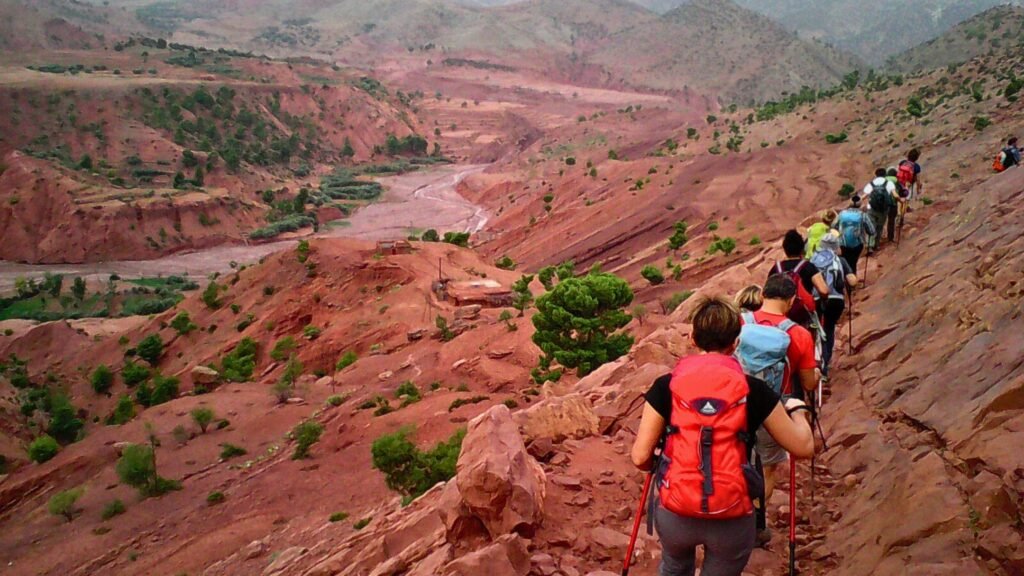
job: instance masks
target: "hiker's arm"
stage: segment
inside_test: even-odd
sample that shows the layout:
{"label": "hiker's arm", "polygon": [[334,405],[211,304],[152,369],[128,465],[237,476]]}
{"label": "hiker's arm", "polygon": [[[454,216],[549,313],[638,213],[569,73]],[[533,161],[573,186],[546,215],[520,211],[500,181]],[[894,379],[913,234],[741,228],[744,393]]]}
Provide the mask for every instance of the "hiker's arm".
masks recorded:
{"label": "hiker's arm", "polygon": [[810,415],[808,411],[802,410],[796,412],[791,415],[787,413],[787,407],[791,408],[805,404],[801,401],[796,399],[788,399],[785,406],[780,402],[764,422],[764,427],[776,442],[789,453],[796,458],[809,458],[813,456],[815,447],[813,435],[809,420]]}
{"label": "hiker's arm", "polygon": [[807,391],[813,391],[817,388],[818,382],[817,368],[812,368],[810,369],[802,369],[798,371],[798,376],[801,386]]}
{"label": "hiker's arm", "polygon": [[831,291],[824,278],[822,274],[819,272],[812,278],[812,282],[814,286],[817,290],[819,294],[823,296],[827,295],[831,293]]}
{"label": "hiker's arm", "polygon": [[852,274],[848,274],[845,276],[847,288],[851,289],[857,287],[858,281],[858,276]]}
{"label": "hiker's arm", "polygon": [[638,468],[645,471],[651,468],[655,449],[659,439],[665,428],[665,420],[649,403],[645,403],[643,414],[631,454],[632,463]]}

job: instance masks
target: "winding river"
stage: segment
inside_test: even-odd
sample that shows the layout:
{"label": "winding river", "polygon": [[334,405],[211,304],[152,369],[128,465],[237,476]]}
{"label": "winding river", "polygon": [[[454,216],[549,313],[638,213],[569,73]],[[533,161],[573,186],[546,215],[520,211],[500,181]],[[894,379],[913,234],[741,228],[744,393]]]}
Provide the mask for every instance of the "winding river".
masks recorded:
{"label": "winding river", "polygon": [[[378,179],[387,189],[381,200],[358,211],[348,219],[349,225],[321,231],[310,238],[344,237],[368,240],[402,239],[412,232],[433,228],[441,232],[457,230],[474,233],[481,231],[488,221],[487,211],[458,195],[457,186],[467,177],[485,170],[486,165],[450,166]],[[18,277],[38,277],[48,272],[70,276],[95,277],[105,281],[112,273],[126,278],[183,275],[202,277],[218,272],[228,272],[232,262],[243,264],[253,263],[270,254],[294,247],[298,238],[260,244],[225,245],[197,251],[179,253],[151,260],[102,262],[82,264],[34,265],[0,261],[0,293],[10,292]]]}

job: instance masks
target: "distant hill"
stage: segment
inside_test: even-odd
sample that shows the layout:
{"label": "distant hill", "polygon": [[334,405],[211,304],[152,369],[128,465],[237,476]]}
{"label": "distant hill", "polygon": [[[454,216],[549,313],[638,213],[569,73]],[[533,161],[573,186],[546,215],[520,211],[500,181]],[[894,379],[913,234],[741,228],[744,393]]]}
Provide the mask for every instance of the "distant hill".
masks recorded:
{"label": "distant hill", "polygon": [[803,86],[823,86],[835,84],[858,64],[854,59],[822,44],[801,40],[771,20],[739,6],[730,0],[696,0],[670,11],[659,19],[623,32],[594,55],[594,61],[619,72],[632,84],[665,89],[682,87],[720,95],[727,101],[754,102],[772,98],[785,91],[794,91]]}
{"label": "distant hill", "polygon": [[896,2],[888,0],[737,0],[741,5],[766,15],[807,37],[818,38],[854,53],[873,64],[882,64],[891,56],[934,38],[961,22],[992,7],[1007,4],[1008,0],[903,0]]}
{"label": "distant hill", "polygon": [[995,50],[1009,49],[1016,46],[1018,50],[1024,49],[1024,8],[1013,6],[1001,6],[989,10],[962,23],[942,35],[891,58],[887,68],[903,72],[910,72],[962,63]]}
{"label": "distant hill", "polygon": [[[475,65],[507,65],[535,70],[552,78],[596,84],[671,91],[689,90],[729,101],[752,102],[779,97],[782,92],[833,84],[858,64],[852,58],[819,43],[802,40],[772,21],[727,0],[696,0],[677,6],[662,16],[653,11],[674,7],[681,0],[529,0],[510,3],[500,0],[199,0],[180,1],[112,0],[110,8],[91,6],[134,19],[140,33],[193,45],[242,49],[276,57],[310,56],[372,66],[385,54],[415,53],[436,63],[463,60],[477,61]],[[24,4],[26,0],[0,0]],[[74,0],[43,0],[70,3]]]}

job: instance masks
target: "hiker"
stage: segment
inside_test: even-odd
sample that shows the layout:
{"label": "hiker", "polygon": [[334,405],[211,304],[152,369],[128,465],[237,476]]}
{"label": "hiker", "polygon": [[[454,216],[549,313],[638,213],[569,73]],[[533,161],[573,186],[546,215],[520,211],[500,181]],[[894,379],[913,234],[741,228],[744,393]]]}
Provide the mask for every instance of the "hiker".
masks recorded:
{"label": "hiker", "polygon": [[902,216],[904,212],[903,206],[908,200],[910,192],[898,179],[898,169],[895,167],[890,167],[887,171],[887,179],[894,184],[896,188],[896,192],[890,200],[890,204],[886,220],[886,234],[888,242],[894,242],[897,216]]}
{"label": "hiker", "polygon": [[[816,389],[819,379],[815,348],[816,342],[814,334],[788,317],[791,308],[797,300],[797,285],[788,275],[776,274],[769,278],[762,291],[764,301],[761,309],[753,313],[745,313],[742,317],[744,325],[738,355],[746,373],[764,380],[773,390],[784,398],[795,396],[802,397]],[[756,450],[765,471],[765,502],[770,501],[776,479],[781,474],[787,461],[786,450],[769,435],[758,433],[756,440]],[[770,539],[770,531],[766,529],[758,535],[758,542],[763,543]]]}
{"label": "hiker", "polygon": [[813,294],[815,289],[822,293],[828,293],[828,287],[819,271],[811,263],[804,259],[805,247],[805,240],[796,229],[787,232],[783,240],[783,249],[786,256],[784,260],[777,262],[769,272],[768,277],[776,275],[783,275],[791,278],[797,285],[798,301],[790,308],[789,317],[795,322],[808,328],[817,324]]}
{"label": "hiker", "polygon": [[907,199],[908,203],[923,192],[923,185],[921,181],[921,176],[922,168],[918,162],[920,158],[920,152],[916,147],[908,152],[907,158],[900,162],[897,169],[898,173],[898,181],[907,189],[908,193]]}
{"label": "hiker", "polygon": [[808,235],[806,243],[805,258],[809,261],[817,249],[817,243],[832,227],[838,215],[835,210],[830,209],[822,212],[820,216],[820,221],[812,225],[808,230]]}
{"label": "hiker", "polygon": [[[693,312],[691,341],[701,352],[681,359],[672,373],[658,378],[646,394],[646,402],[631,455],[632,462],[641,470],[656,470],[657,501],[653,502],[653,516],[663,548],[659,576],[693,576],[696,569],[696,547],[704,546],[703,576],[741,576],[755,544],[755,519],[752,498],[759,494],[761,480],[751,463],[752,439],[762,427],[779,445],[799,459],[813,456],[814,444],[807,405],[796,399],[781,400],[779,395],[761,380],[745,376],[739,363],[732,355],[737,348],[741,325],[737,308],[724,297],[703,299]],[[656,459],[655,451],[664,439],[663,458]]]}
{"label": "hiker", "polygon": [[875,174],[875,178],[864,188],[863,194],[868,200],[869,215],[871,219],[875,233],[869,240],[868,250],[871,254],[878,249],[889,211],[890,205],[898,194],[896,185],[887,178],[887,169],[878,167]]}
{"label": "hiker", "polygon": [[851,197],[851,206],[839,213],[834,229],[839,233],[842,255],[847,261],[855,275],[857,274],[857,265],[864,248],[864,242],[876,234],[872,221],[861,207],[861,198],[858,194]]}
{"label": "hiker", "polygon": [[996,172],[1002,172],[1007,169],[1021,164],[1021,152],[1018,146],[1018,137],[1010,137],[1007,141],[1007,145],[998,154],[993,166]]}
{"label": "hiker", "polygon": [[736,306],[742,311],[756,312],[762,307],[763,303],[762,288],[758,285],[751,285],[741,290],[737,295],[735,299]]}
{"label": "hiker", "polygon": [[823,320],[824,338],[820,367],[822,378],[827,380],[835,342],[835,332],[846,306],[845,297],[858,284],[858,279],[852,268],[845,259],[839,256],[841,242],[839,234],[833,231],[821,239],[818,250],[811,261],[821,272],[832,290],[825,296],[816,295],[818,313]]}

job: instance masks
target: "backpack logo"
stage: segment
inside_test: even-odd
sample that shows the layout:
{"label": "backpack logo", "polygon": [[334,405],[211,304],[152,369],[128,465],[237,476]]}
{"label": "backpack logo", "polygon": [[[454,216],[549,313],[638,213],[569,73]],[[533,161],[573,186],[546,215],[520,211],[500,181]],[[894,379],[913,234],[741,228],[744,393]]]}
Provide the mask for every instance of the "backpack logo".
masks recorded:
{"label": "backpack logo", "polygon": [[714,402],[710,400],[702,400],[702,406],[699,410],[701,414],[709,416],[715,416],[719,411]]}

